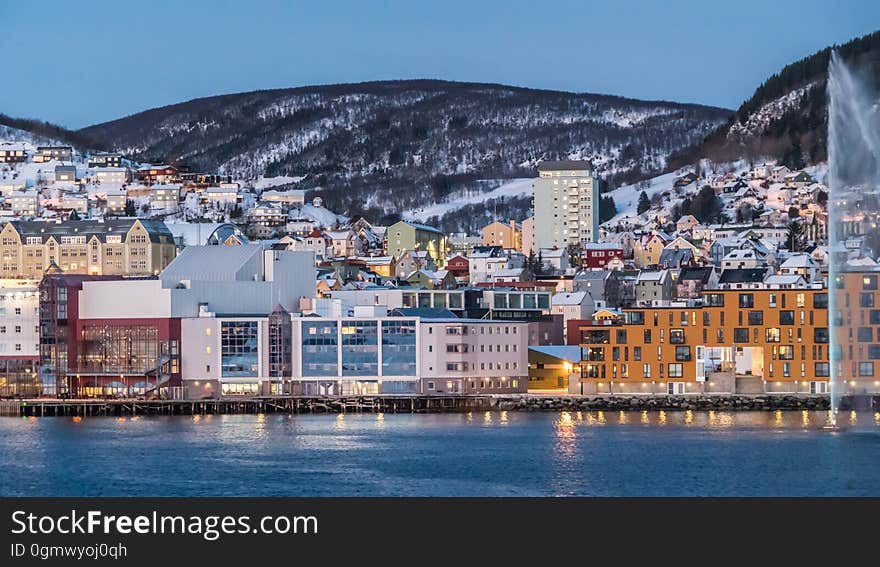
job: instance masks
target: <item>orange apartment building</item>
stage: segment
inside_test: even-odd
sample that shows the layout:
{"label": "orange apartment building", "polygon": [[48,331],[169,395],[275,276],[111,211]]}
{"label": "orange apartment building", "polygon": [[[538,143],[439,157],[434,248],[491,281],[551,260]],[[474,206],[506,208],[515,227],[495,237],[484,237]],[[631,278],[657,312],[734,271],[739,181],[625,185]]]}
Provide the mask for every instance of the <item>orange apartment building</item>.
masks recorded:
{"label": "orange apartment building", "polygon": [[[569,392],[579,394],[613,393],[676,394],[723,393],[827,393],[829,376],[828,294],[826,289],[761,289],[714,290],[704,292],[702,304],[624,309],[619,317],[603,320],[569,321],[569,341],[582,346],[581,374],[570,381]],[[876,322],[880,326],[879,310]]]}
{"label": "orange apartment building", "polygon": [[832,369],[836,383],[840,385],[841,394],[859,394],[880,392],[880,372],[876,368],[876,362],[880,360],[880,288],[880,274],[876,271],[852,271],[835,277],[832,287],[832,295],[831,308],[835,350],[832,354],[832,359],[837,361]]}

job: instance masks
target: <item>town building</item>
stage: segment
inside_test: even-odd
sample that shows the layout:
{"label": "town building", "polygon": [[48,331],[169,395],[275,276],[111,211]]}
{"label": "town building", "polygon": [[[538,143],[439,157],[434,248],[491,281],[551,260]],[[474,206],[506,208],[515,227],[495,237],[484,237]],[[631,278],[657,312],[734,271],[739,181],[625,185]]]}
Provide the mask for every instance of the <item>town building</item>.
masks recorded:
{"label": "town building", "polygon": [[51,161],[72,161],[73,149],[69,146],[38,146],[35,153],[32,157],[32,161],[36,163],[43,163]]}
{"label": "town building", "polygon": [[0,280],[0,397],[36,397],[42,394],[38,373],[39,353],[39,297],[38,282],[34,280]]}
{"label": "town building", "polygon": [[568,334],[582,347],[581,375],[569,386],[572,393],[651,393],[674,394],[724,393],[826,393],[829,371],[828,292],[823,289],[777,290],[762,288],[745,291],[706,291],[701,302],[691,305],[671,304],[625,309],[618,318],[569,322]]}
{"label": "town building", "polygon": [[512,220],[508,224],[498,221],[492,222],[481,229],[481,246],[497,246],[522,251],[522,229],[520,224]]}
{"label": "town building", "polygon": [[586,161],[547,161],[538,165],[539,177],[533,181],[534,199],[534,248],[566,248],[570,245],[581,245],[598,240],[599,217],[599,195],[598,180],[593,174],[591,164]]}
{"label": "town building", "polygon": [[63,273],[76,274],[141,276],[158,274],[174,259],[176,251],[172,234],[161,221],[143,219],[118,218],[110,219],[79,221],[9,221],[0,229],[0,275],[4,278],[20,278],[39,279],[52,266]]}
{"label": "town building", "polygon": [[87,163],[89,168],[122,168],[122,155],[118,153],[102,152],[97,152],[89,156]]}
{"label": "town building", "polygon": [[0,163],[22,163],[27,161],[27,151],[25,146],[23,143],[11,142],[2,142],[0,145]]}
{"label": "town building", "polygon": [[422,224],[400,221],[388,227],[386,234],[386,255],[391,255],[400,258],[406,251],[416,251],[427,252],[438,267],[444,266],[448,245],[445,235],[436,228]]}

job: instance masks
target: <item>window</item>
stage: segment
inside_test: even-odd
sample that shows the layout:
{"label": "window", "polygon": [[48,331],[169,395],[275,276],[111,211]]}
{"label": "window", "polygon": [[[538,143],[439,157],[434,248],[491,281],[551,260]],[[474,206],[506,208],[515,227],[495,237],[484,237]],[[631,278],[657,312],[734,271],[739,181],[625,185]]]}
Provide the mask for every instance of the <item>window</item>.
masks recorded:
{"label": "window", "polygon": [[754,294],[739,294],[739,308],[750,308],[754,307]]}
{"label": "window", "polygon": [[644,378],[650,378],[651,376],[651,368],[650,364],[645,363],[643,366],[643,374]]}
{"label": "window", "polygon": [[715,293],[709,293],[704,296],[705,300],[705,305],[713,307],[724,307],[724,298],[723,294]]}
{"label": "window", "polygon": [[645,329],[644,332],[644,341],[642,341],[646,344],[650,344],[652,341],[651,330],[649,329]]}
{"label": "window", "polygon": [[691,361],[691,350],[690,346],[677,346],[675,349],[675,361]]}
{"label": "window", "polygon": [[747,328],[734,328],[734,343],[749,343],[749,332]]}
{"label": "window", "polygon": [[866,377],[870,377],[874,376],[874,362],[860,362],[859,367],[859,376]]}
{"label": "window", "polygon": [[748,311],[748,325],[763,325],[763,311]]}
{"label": "window", "polygon": [[640,346],[635,346],[633,350],[633,359],[636,361],[641,361],[641,358],[642,350]]}
{"label": "window", "polygon": [[625,329],[620,329],[622,330],[617,330],[616,335],[616,342],[619,344],[626,344],[627,342],[627,333]]}
{"label": "window", "polygon": [[857,338],[858,342],[873,342],[873,328],[869,327],[859,327],[857,331]]}
{"label": "window", "polygon": [[683,365],[678,363],[669,363],[668,368],[668,375],[670,378],[679,377],[683,377]]}
{"label": "window", "polygon": [[711,315],[709,311],[703,311],[703,325],[706,326],[710,326],[711,324],[711,319],[710,315]]}
{"label": "window", "polygon": [[685,344],[685,334],[683,329],[671,329],[669,334],[670,344]]}
{"label": "window", "polygon": [[781,337],[781,333],[780,328],[776,327],[777,328],[767,328],[765,332],[765,336],[766,342],[780,342]]}
{"label": "window", "polygon": [[878,290],[878,275],[866,275],[862,277],[863,289],[866,290]]}
{"label": "window", "polygon": [[867,307],[871,308],[875,306],[874,301],[874,293],[860,293],[860,307]]}
{"label": "window", "polygon": [[815,376],[820,377],[828,377],[830,372],[830,364],[826,362],[818,362],[814,364]]}
{"label": "window", "polygon": [[783,310],[779,312],[779,325],[794,325],[795,318],[793,310]]}
{"label": "window", "polygon": [[789,345],[783,345],[778,348],[779,359],[784,360],[793,360],[794,354],[794,347]]}
{"label": "window", "polygon": [[829,329],[824,327],[818,327],[814,329],[814,343],[829,343]]}
{"label": "window", "polygon": [[434,391],[434,383],[433,381],[429,381],[426,386],[428,390]]}

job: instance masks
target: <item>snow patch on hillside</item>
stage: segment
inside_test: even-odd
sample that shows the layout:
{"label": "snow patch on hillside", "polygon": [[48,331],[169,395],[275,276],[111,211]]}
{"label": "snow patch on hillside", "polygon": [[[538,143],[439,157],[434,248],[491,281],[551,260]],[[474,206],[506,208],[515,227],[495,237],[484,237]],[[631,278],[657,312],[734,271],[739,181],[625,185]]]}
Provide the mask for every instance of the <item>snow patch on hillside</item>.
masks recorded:
{"label": "snow patch on hillside", "polygon": [[806,93],[819,83],[815,81],[794,90],[764,105],[750,116],[744,125],[737,121],[729,128],[728,139],[740,139],[762,134],[773,122],[779,119],[790,109],[798,107]]}
{"label": "snow patch on hillside", "polygon": [[529,178],[509,180],[493,190],[486,192],[472,191],[458,192],[445,202],[431,204],[421,207],[408,210],[402,213],[402,218],[415,221],[424,221],[433,216],[441,217],[449,212],[460,209],[468,205],[483,203],[495,199],[505,199],[530,196],[533,190],[532,185],[533,179]]}
{"label": "snow patch on hillside", "polygon": [[253,184],[254,188],[262,191],[275,187],[290,184],[297,183],[305,179],[307,176],[287,176],[265,177],[260,176]]}

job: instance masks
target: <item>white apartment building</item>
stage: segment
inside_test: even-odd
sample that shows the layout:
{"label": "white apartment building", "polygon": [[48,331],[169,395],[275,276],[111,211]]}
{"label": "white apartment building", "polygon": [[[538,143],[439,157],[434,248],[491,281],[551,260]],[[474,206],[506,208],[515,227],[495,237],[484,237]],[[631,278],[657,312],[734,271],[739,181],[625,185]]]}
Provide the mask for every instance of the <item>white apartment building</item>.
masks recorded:
{"label": "white apartment building", "polygon": [[419,362],[422,393],[426,394],[523,393],[527,391],[528,375],[528,323],[479,319],[454,319],[423,319],[420,324],[419,339]]}
{"label": "white apartment building", "polygon": [[598,179],[593,175],[590,163],[586,161],[550,161],[539,164],[539,177],[533,181],[534,199],[534,248],[565,248],[570,244],[577,245],[598,241],[599,213],[599,198]]}
{"label": "white apartment building", "polygon": [[0,280],[0,360],[8,358],[38,357],[39,329],[39,300],[38,281],[30,280]]}

